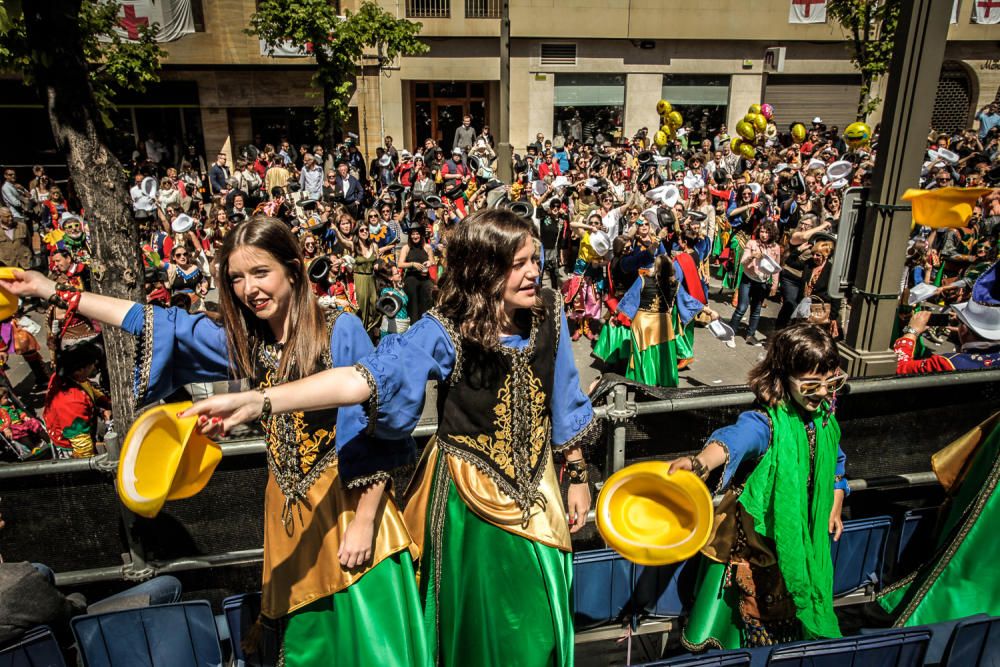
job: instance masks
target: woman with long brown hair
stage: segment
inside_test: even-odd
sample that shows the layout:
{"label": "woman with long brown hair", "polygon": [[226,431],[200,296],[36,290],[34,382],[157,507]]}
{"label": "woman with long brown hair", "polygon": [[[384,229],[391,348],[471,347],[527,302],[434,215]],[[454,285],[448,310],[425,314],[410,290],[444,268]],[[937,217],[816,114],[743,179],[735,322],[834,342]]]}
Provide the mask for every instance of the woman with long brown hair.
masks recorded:
{"label": "woman with long brown hair", "polygon": [[[261,622],[274,622],[281,632],[285,665],[370,664],[409,666],[426,663],[426,644],[419,630],[420,613],[411,557],[416,553],[393,500],[384,493],[390,470],[412,458],[411,445],[403,438],[381,444],[375,457],[365,443],[361,408],[355,407],[259,415],[265,434],[269,474],[265,494],[264,559]],[[203,315],[192,315],[175,308],[162,309],[89,293],[68,294],[40,274],[25,271],[2,285],[17,295],[78,302],[80,313],[130,332],[140,339],[136,393],[142,403],[159,400],[184,384],[233,378],[249,380],[259,396],[280,385],[335,366],[352,365],[373,349],[357,317],[347,314],[325,316],[311,292],[299,243],[282,220],[255,217],[230,231],[219,254],[221,326]],[[209,435],[218,434],[221,423],[201,419],[198,426]],[[378,641],[363,641],[356,631],[361,627]]]}
{"label": "woman with long brown hair", "polygon": [[353,245],[353,277],[358,314],[366,331],[372,336],[377,331],[381,318],[376,306],[378,292],[376,282],[375,272],[381,256],[377,242],[372,238],[369,222],[377,222],[380,214],[374,209],[370,209],[366,216],[366,221],[358,224],[354,234]]}
{"label": "woman with long brown hair", "polygon": [[[408,436],[420,418],[428,380],[438,381],[439,431],[425,450],[409,492],[406,522],[421,549],[420,578],[428,637],[436,665],[573,665],[573,622],[570,607],[572,568],[570,535],[584,525],[591,499],[581,447],[597,434],[592,406],[580,388],[563,310],[557,292],[539,288],[538,242],[534,225],[507,210],[478,210],[451,232],[448,248],[449,268],[442,280],[438,305],[404,334],[387,336],[376,352],[349,369],[339,368],[266,391],[215,397],[188,411],[223,420],[225,428],[257,417],[262,410],[281,412],[364,403],[376,437],[392,439]],[[561,452],[570,484],[564,508],[552,453]]]}

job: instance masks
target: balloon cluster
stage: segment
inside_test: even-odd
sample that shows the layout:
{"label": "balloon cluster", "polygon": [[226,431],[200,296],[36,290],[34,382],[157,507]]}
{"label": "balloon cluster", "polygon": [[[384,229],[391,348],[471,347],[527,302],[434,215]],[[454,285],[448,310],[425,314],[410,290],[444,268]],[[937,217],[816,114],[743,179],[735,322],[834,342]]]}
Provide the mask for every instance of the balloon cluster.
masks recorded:
{"label": "balloon cluster", "polygon": [[769,122],[773,118],[774,112],[773,106],[767,103],[761,104],[754,103],[749,107],[748,112],[736,125],[735,130],[738,136],[731,139],[731,147],[733,152],[747,159],[753,159],[756,154],[756,146],[762,145],[768,137]]}
{"label": "balloon cluster", "polygon": [[857,150],[865,147],[870,144],[872,136],[872,131],[869,125],[861,121],[857,121],[847,126],[844,133],[844,139],[848,146],[852,150]]}
{"label": "balloon cluster", "polygon": [[660,118],[660,129],[654,134],[653,141],[657,147],[662,148],[675,139],[677,130],[683,126],[683,117],[679,111],[674,110],[670,102],[661,99],[657,104],[657,112]]}

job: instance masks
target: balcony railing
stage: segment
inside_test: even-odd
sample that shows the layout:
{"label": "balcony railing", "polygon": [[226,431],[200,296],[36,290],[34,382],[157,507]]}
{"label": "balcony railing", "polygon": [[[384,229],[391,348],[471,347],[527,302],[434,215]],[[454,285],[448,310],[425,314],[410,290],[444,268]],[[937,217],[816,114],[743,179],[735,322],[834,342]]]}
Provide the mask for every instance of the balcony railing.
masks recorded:
{"label": "balcony railing", "polygon": [[450,0],[406,0],[406,14],[407,18],[450,18]]}
{"label": "balcony railing", "polygon": [[496,19],[501,18],[501,8],[502,0],[465,0],[465,12],[466,18],[475,19],[475,18],[484,19]]}

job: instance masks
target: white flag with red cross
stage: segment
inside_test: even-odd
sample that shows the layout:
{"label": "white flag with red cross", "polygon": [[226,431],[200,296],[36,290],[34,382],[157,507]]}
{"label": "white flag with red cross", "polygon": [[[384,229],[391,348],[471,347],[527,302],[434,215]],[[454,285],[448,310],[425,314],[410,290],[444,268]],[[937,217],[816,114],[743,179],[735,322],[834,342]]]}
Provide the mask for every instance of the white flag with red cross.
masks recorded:
{"label": "white flag with red cross", "polygon": [[826,23],[827,0],[790,0],[789,19],[789,23],[798,23],[802,24],[815,23]]}
{"label": "white flag with red cross", "polygon": [[1000,0],[973,0],[973,21],[978,24],[996,24],[1000,23]]}
{"label": "white flag with red cross", "polygon": [[117,33],[124,39],[135,41],[139,38],[141,28],[145,26],[158,25],[157,42],[169,42],[196,31],[190,0],[119,0],[120,7]]}

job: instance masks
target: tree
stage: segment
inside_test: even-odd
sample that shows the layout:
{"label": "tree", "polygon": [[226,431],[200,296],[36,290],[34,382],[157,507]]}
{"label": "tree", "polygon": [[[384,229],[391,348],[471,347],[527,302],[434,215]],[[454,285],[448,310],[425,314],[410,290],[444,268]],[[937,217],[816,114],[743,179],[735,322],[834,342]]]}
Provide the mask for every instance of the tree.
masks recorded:
{"label": "tree", "polygon": [[873,88],[878,79],[889,71],[902,0],[828,0],[827,11],[852,36],[848,44],[852,54],[851,60],[859,70],[862,80],[857,111],[857,119],[864,121],[882,100],[873,94]]}
{"label": "tree", "polygon": [[[105,134],[116,91],[127,87],[142,91],[147,82],[156,81],[160,49],[155,43],[155,29],[146,30],[138,43],[123,42],[113,31],[119,4],[105,0],[52,0],[24,3],[23,10],[16,1],[6,0],[0,6],[0,64],[15,71],[36,88],[47,111],[57,147],[65,156],[71,179],[83,205],[91,231],[93,288],[98,293],[139,302],[144,301],[138,231],[132,217],[128,183],[123,167],[107,146]],[[117,423],[127,426],[135,417],[132,396],[134,346],[131,336],[110,327],[104,333],[112,401]]]}
{"label": "tree", "polygon": [[349,102],[360,68],[359,63],[366,49],[376,48],[380,57],[390,62],[400,55],[419,55],[427,52],[429,47],[417,38],[423,24],[395,17],[368,0],[363,1],[355,14],[346,10],[343,16],[338,15],[336,4],[328,0],[260,0],[246,33],[263,40],[270,56],[278,46],[291,46],[313,54],[317,66],[312,85],[321,94],[322,102],[316,108],[318,125],[321,129],[323,146],[329,151],[335,144],[343,124],[349,116]]}

